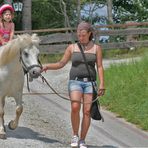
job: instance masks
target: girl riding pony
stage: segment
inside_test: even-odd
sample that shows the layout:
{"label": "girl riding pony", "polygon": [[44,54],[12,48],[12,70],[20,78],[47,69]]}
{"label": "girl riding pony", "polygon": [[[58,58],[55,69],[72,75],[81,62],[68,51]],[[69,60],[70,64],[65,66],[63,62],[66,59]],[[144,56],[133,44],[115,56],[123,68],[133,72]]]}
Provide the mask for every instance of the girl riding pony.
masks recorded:
{"label": "girl riding pony", "polygon": [[13,22],[12,21],[13,17],[14,19],[14,10],[12,6],[8,4],[5,4],[1,6],[0,9],[0,20],[1,18],[0,25],[0,46],[4,45],[5,44],[9,41],[12,40],[12,39],[14,35],[14,30],[15,26]]}

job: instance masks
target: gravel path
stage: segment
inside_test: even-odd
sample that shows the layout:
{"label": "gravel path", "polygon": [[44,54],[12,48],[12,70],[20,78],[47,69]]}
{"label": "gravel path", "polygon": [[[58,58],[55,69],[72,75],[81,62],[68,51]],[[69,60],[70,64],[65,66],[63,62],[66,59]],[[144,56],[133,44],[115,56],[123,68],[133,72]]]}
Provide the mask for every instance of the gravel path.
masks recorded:
{"label": "gravel path", "polygon": [[[9,121],[13,118],[15,109],[15,103],[12,98],[7,98],[6,102],[5,111],[5,121],[7,133],[7,140],[0,140],[0,148],[58,148],[60,147],[65,148],[69,147],[71,136],[70,111],[70,102],[62,99],[52,93],[48,86],[44,84],[40,78],[33,81],[30,85],[31,93],[36,92],[45,94],[32,95],[28,93],[25,82],[23,99],[24,103],[24,110],[22,115],[20,119],[19,127],[13,131],[8,129],[7,125]],[[102,109],[102,112],[105,119],[105,122],[92,121],[92,122],[86,141],[88,144],[89,148],[109,148],[132,147],[137,147],[144,148],[148,147],[148,133],[141,130],[137,128],[133,125],[127,122],[122,119],[117,118],[114,114]],[[54,88],[61,93],[66,93],[61,95],[67,95],[67,82],[68,78],[69,64],[61,70],[53,71],[49,71],[46,73],[44,75],[52,86]],[[106,68],[110,62],[105,61],[103,63]]]}

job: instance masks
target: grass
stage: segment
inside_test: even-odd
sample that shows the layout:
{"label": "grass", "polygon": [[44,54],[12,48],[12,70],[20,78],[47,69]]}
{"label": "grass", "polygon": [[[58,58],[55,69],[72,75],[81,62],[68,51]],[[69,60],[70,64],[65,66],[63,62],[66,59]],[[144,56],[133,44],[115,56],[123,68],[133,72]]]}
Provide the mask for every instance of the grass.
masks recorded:
{"label": "grass", "polygon": [[111,59],[109,58],[114,59],[118,59],[123,58],[121,59],[126,58],[137,57],[138,55],[138,57],[143,55],[147,50],[147,48],[137,48],[133,50],[125,49],[115,49],[107,50],[103,50],[103,57],[107,59]]}
{"label": "grass", "polygon": [[105,96],[101,100],[101,104],[111,111],[117,113],[119,117],[124,117],[126,120],[135,124],[141,128],[145,130],[148,130],[148,54],[146,54],[142,59],[141,61],[134,62],[127,64],[112,65],[109,69],[105,70],[105,82],[107,89]]}
{"label": "grass", "polygon": [[60,60],[63,54],[53,54],[47,55],[49,54],[41,54],[39,58],[40,58],[41,63],[52,63]]}

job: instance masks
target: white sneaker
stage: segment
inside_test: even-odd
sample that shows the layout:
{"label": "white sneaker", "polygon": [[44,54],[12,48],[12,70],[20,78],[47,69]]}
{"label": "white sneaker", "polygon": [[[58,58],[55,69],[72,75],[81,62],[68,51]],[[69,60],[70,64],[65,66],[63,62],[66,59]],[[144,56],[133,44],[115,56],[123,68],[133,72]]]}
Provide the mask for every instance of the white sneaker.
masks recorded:
{"label": "white sneaker", "polygon": [[86,145],[84,140],[80,140],[79,143],[79,148],[87,148],[87,145]]}
{"label": "white sneaker", "polygon": [[71,140],[71,147],[78,147],[79,137],[76,135],[74,135]]}

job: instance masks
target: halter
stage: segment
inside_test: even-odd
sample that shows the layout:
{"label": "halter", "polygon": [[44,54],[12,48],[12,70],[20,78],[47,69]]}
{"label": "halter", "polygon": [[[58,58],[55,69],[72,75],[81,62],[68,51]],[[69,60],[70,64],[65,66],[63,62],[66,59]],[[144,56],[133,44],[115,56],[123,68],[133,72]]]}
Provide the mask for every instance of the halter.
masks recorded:
{"label": "halter", "polygon": [[24,76],[26,73],[27,81],[27,88],[30,93],[29,82],[29,78],[28,74],[31,69],[35,67],[38,67],[42,69],[42,65],[39,59],[39,57],[37,60],[39,64],[40,65],[36,64],[32,65],[27,67],[21,55],[21,50],[20,53],[20,60],[19,60],[22,65],[23,70],[24,72]]}
{"label": "halter", "polygon": [[39,59],[39,57],[37,60],[39,64],[40,65],[36,64],[32,65],[27,67],[21,55],[21,51],[20,53],[20,61],[22,64],[23,69],[25,73],[25,74],[29,73],[30,70],[35,67],[38,67],[42,69],[42,65]]}

